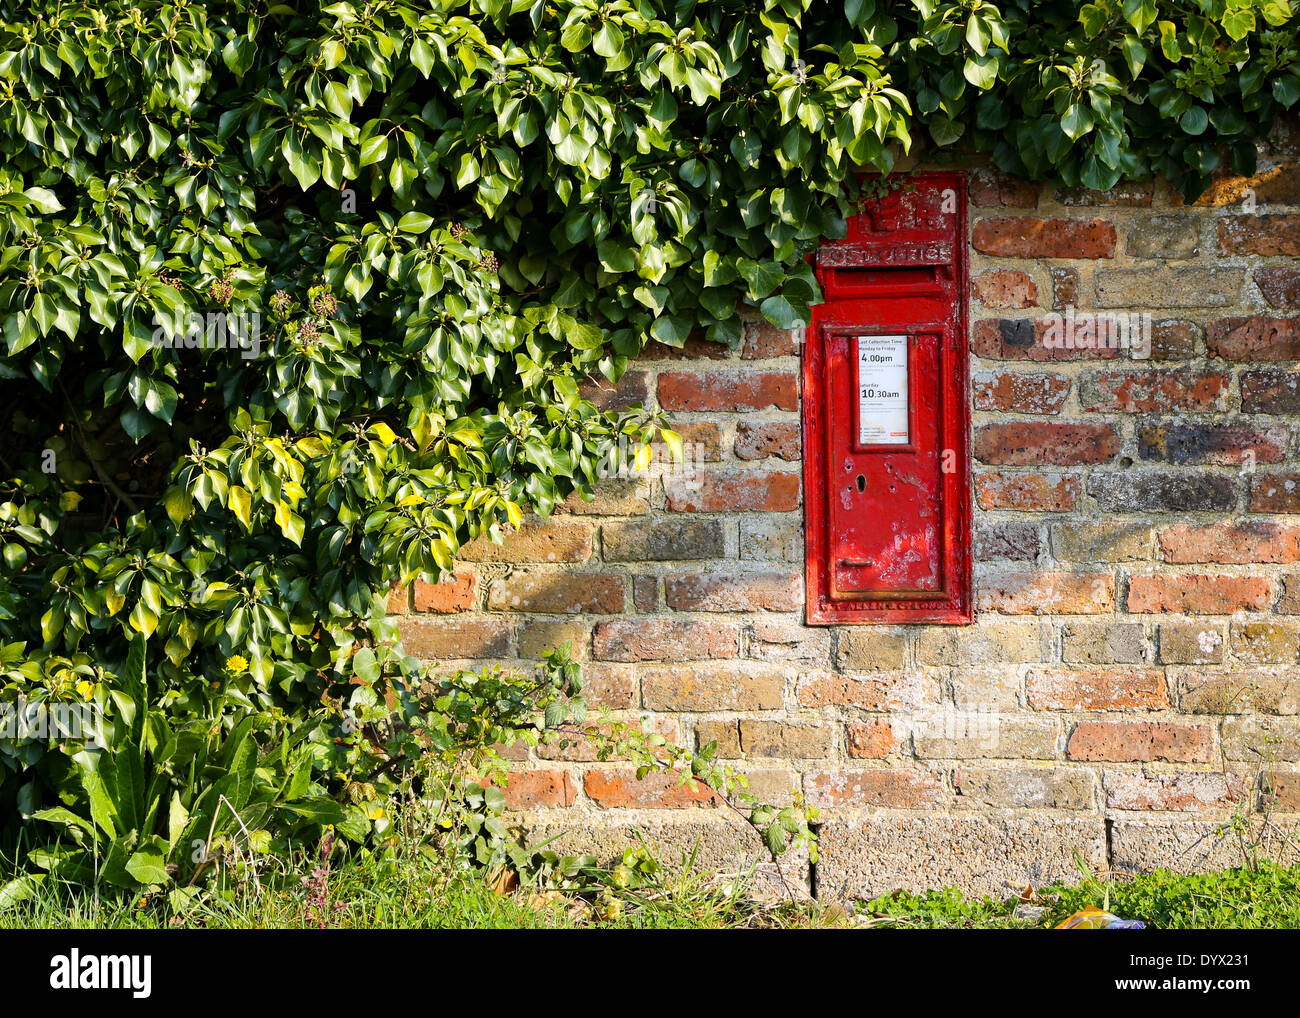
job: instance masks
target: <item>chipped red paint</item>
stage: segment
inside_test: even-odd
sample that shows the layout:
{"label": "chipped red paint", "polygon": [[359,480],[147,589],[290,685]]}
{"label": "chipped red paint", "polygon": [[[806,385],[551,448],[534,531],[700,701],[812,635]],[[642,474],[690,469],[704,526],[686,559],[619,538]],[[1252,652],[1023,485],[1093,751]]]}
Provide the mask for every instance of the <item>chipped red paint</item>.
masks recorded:
{"label": "chipped red paint", "polygon": [[[869,202],[849,223],[845,240],[824,242],[816,254],[816,271],[826,299],[814,309],[803,364],[803,394],[807,617],[809,623],[968,623],[972,620],[968,365],[966,329],[965,182],[962,173],[930,173],[908,177],[905,188]],[[889,336],[906,336],[907,427],[878,433],[890,445],[866,441],[859,427],[858,337],[878,337],[887,349]],[[864,348],[868,362],[878,355]]]}

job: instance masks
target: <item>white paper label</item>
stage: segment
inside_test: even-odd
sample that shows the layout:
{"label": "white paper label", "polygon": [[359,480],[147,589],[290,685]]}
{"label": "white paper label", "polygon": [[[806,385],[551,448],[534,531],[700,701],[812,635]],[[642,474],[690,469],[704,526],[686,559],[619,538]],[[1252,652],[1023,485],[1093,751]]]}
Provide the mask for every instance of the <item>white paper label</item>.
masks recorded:
{"label": "white paper label", "polygon": [[858,373],[858,443],[862,445],[907,445],[909,440],[908,389],[908,337],[904,335],[856,337]]}

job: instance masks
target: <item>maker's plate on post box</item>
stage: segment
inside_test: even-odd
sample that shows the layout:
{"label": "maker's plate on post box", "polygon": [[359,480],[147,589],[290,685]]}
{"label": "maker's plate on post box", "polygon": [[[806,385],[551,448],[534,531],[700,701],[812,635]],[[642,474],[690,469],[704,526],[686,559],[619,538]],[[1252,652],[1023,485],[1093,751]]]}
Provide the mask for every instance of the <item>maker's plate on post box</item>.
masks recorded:
{"label": "maker's plate on post box", "polygon": [[[818,254],[818,275],[827,299],[815,309],[804,364],[805,467],[808,613],[809,622],[970,622],[970,521],[964,292],[965,282],[961,194],[965,191],[956,173],[918,177],[902,209],[889,210],[890,194],[852,221],[845,241],[824,245]],[[898,226],[902,220],[919,224],[911,229]]]}

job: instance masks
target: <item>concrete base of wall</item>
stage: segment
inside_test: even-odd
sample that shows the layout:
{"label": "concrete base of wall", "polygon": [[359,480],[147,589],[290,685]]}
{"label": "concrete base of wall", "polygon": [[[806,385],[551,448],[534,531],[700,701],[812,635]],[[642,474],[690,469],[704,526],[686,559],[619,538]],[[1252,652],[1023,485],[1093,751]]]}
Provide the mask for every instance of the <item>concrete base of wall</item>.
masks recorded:
{"label": "concrete base of wall", "polygon": [[752,830],[724,816],[685,819],[677,812],[635,810],[594,818],[561,811],[545,811],[517,818],[528,846],[544,846],[562,855],[591,854],[603,864],[614,864],[625,849],[645,842],[670,873],[688,869],[711,877],[747,874],[753,893],[761,899],[797,897],[840,902],[867,900],[899,889],[918,892],[955,885],[968,895],[1004,898],[1057,881],[1074,884],[1084,878],[1081,862],[1093,876],[1140,874],[1162,868],[1180,872],[1202,872],[1244,865],[1248,856],[1294,864],[1300,862],[1300,823],[1257,820],[1240,838],[1221,821],[1100,819],[1036,814],[889,816],[834,816],[819,827],[819,861],[813,866],[804,850],[791,851],[774,866]]}
{"label": "concrete base of wall", "polygon": [[624,817],[598,818],[536,814],[519,818],[527,846],[546,844],[545,848],[563,855],[593,854],[602,865],[615,862],[625,849],[645,843],[669,872],[680,873],[685,869],[713,878],[744,874],[756,898],[809,898],[812,892],[810,863],[806,851],[795,849],[782,856],[779,865],[773,864],[754,831],[725,817],[684,820],[680,815],[656,816],[655,811],[635,810]]}

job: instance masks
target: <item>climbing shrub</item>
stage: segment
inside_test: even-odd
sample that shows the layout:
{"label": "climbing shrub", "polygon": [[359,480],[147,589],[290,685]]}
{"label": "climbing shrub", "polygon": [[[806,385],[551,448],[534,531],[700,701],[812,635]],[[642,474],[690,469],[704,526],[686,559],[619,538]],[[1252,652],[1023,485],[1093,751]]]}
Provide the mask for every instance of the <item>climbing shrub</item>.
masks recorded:
{"label": "climbing shrub", "polygon": [[[1287,0],[1099,0],[1094,3],[687,0],[366,0],[326,4],[0,0],[0,374],[6,447],[0,455],[0,694],[6,703],[93,703],[117,732],[144,713],[173,732],[216,728],[231,740],[256,715],[239,752],[280,761],[291,783],[268,781],[268,816],[287,816],[282,791],[347,804],[345,836],[375,836],[383,817],[348,797],[398,750],[349,728],[343,710],[360,695],[380,713],[399,709],[376,658],[383,643],[380,604],[390,584],[444,573],[465,540],[502,531],[593,487],[618,440],[681,442],[649,412],[605,410],[593,399],[651,339],[678,346],[692,333],[736,343],[744,302],[783,328],[805,319],[818,290],[804,256],[852,210],[861,170],[890,172],[898,152],[987,150],[1008,171],[1098,188],[1159,172],[1194,197],[1220,167],[1252,171],[1257,142],[1300,96],[1296,18]],[[11,844],[59,828],[92,840],[122,833],[94,815],[93,774],[110,748],[16,736],[0,738],[0,829]],[[128,648],[144,645],[150,666],[143,686],[128,673]],[[139,837],[166,840],[161,815],[145,803]],[[166,767],[166,737],[132,751]],[[159,840],[134,869],[157,877]]]}

